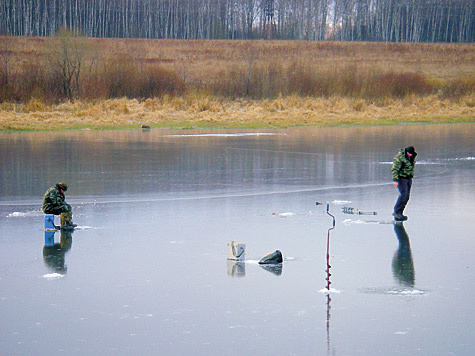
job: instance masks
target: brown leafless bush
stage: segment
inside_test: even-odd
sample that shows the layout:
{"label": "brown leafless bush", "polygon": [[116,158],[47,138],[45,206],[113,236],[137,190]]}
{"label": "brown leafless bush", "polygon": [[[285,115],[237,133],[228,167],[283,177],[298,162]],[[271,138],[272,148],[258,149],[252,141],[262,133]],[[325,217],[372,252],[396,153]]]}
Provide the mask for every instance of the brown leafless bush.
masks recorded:
{"label": "brown leafless bush", "polygon": [[[473,59],[475,47],[469,44],[397,44],[287,41],[184,41],[117,39],[81,39],[79,49],[88,48],[88,69],[82,70],[71,93],[78,100],[104,99],[122,97],[144,99],[167,95],[174,96],[196,91],[205,92],[210,95],[231,98],[268,99],[284,95],[292,95],[328,98],[332,96],[378,101],[388,98],[402,98],[413,95],[423,96],[436,93],[440,96],[454,98],[474,93]],[[26,102],[35,97],[57,102],[68,98],[64,89],[64,78],[59,77],[47,64],[49,43],[59,39],[19,37],[8,53],[8,81],[0,68],[0,100]]]}

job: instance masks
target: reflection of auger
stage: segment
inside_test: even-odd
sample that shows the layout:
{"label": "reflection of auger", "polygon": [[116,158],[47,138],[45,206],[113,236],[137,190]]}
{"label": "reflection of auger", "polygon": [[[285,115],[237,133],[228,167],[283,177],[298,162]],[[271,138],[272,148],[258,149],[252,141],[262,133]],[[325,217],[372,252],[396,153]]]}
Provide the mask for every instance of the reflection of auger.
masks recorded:
{"label": "reflection of auger", "polygon": [[327,269],[326,268],[327,278],[326,276],[327,285],[326,287],[329,292],[330,288],[330,283],[331,285],[330,279],[331,273],[330,275],[330,270],[331,266],[329,262],[330,260],[329,250],[330,240],[330,231],[334,229],[335,227],[335,217],[330,213],[329,212],[329,205],[327,202],[326,213],[330,216],[331,216],[333,220],[332,227],[328,229],[327,236],[327,249],[326,253]]}
{"label": "reflection of auger", "polygon": [[[329,211],[329,205],[327,202],[326,213],[333,218],[332,227],[328,229],[327,236],[327,246],[326,257],[327,267],[326,272],[327,274],[326,279],[327,283],[326,288],[328,292],[327,295],[327,311],[326,320],[327,342],[327,353],[330,354],[330,308],[331,310],[330,304],[331,300],[330,293],[330,283],[331,285],[330,276],[331,276],[330,269],[331,268],[330,261],[329,249],[330,243],[330,231],[335,228],[335,218]],[[318,206],[318,201],[317,204]]]}

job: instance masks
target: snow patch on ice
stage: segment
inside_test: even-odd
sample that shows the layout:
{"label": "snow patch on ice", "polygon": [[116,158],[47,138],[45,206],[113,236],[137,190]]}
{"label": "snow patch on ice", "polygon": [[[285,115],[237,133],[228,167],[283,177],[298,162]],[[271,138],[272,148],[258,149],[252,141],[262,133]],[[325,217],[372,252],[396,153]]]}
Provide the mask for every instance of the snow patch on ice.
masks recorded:
{"label": "snow patch on ice", "polygon": [[64,278],[65,276],[65,275],[57,273],[49,273],[51,274],[46,274],[42,276],[44,278],[49,280],[56,279]]}
{"label": "snow patch on ice", "polygon": [[422,160],[423,161],[417,161],[416,164],[419,165],[439,165],[443,163],[443,162],[426,161]]}
{"label": "snow patch on ice", "polygon": [[475,160],[475,157],[473,157],[469,156],[469,157],[460,158],[456,158],[446,159],[449,161],[453,160],[458,161],[458,160],[465,161]]}
{"label": "snow patch on ice", "polygon": [[347,204],[351,203],[351,201],[345,200],[336,200],[332,201],[333,204],[340,205]]}
{"label": "snow patch on ice", "polygon": [[272,212],[272,215],[281,217],[283,218],[297,216],[304,216],[317,215],[322,213],[318,211],[309,211],[304,213],[300,212],[294,213],[296,212]]}
{"label": "snow patch on ice", "polygon": [[335,289],[331,288],[329,290],[326,288],[319,290],[319,293],[328,294],[338,294],[341,292]]}
{"label": "snow patch on ice", "polygon": [[[420,161],[416,161],[416,164],[419,165],[438,165],[442,164],[442,162],[436,161],[428,161],[422,160]],[[381,161],[383,162],[378,162],[378,164],[387,165],[391,165],[395,162],[391,161]]]}
{"label": "snow patch on ice", "polygon": [[272,215],[280,216],[281,217],[285,217],[294,216],[297,214],[292,212],[287,212],[277,213],[273,212],[275,213],[272,213]]}
{"label": "snow patch on ice", "polygon": [[93,229],[93,227],[87,226],[78,226],[74,228],[76,229],[74,230],[84,230]]}
{"label": "snow patch on ice", "polygon": [[403,295],[414,296],[423,295],[426,293],[424,292],[425,291],[413,289],[415,290],[391,290],[387,291],[387,294],[396,295]]}
{"label": "snow patch on ice", "polygon": [[7,218],[26,217],[30,217],[39,216],[43,215],[43,212],[38,210],[33,210],[35,211],[21,212],[13,212],[7,215]]}
{"label": "snow patch on ice", "polygon": [[350,219],[346,219],[342,221],[342,224],[348,225],[355,224],[361,224],[374,223],[378,223],[377,221],[373,221],[359,220],[361,219],[355,220]]}
{"label": "snow patch on ice", "polygon": [[355,220],[350,219],[346,219],[341,222],[341,223],[345,225],[360,224],[393,224],[396,222],[393,220],[359,220],[361,219]]}
{"label": "snow patch on ice", "polygon": [[[445,159],[438,159],[434,161],[421,160],[416,162],[417,165],[439,165],[452,161],[470,161],[475,160],[475,157],[470,156],[468,157],[447,158]],[[378,162],[378,164],[388,165],[392,165],[394,161],[380,161],[382,162]]]}
{"label": "snow patch on ice", "polygon": [[383,288],[375,287],[371,287],[367,288],[363,288],[362,287],[361,292],[365,293],[374,294],[392,295],[401,296],[422,296],[426,294],[427,293],[423,290],[413,289],[389,287],[388,288],[382,287]]}
{"label": "snow patch on ice", "polygon": [[259,264],[259,260],[246,260],[241,262],[245,262],[247,264]]}
{"label": "snow patch on ice", "polygon": [[211,134],[213,133],[205,134],[182,134],[164,135],[162,136],[171,137],[234,137],[255,136],[269,136],[280,135],[284,135],[286,134],[272,133],[261,132],[257,132],[255,133],[217,133]]}

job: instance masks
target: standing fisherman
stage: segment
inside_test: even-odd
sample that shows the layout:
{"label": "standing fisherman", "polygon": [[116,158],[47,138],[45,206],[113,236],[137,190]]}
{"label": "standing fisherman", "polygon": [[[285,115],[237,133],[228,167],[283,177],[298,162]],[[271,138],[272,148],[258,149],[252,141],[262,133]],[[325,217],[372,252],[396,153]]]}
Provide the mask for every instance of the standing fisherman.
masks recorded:
{"label": "standing fisherman", "polygon": [[399,196],[394,207],[393,215],[396,221],[403,221],[407,220],[407,216],[403,215],[403,212],[409,199],[412,183],[412,178],[414,177],[415,159],[417,155],[413,146],[410,146],[403,149],[400,149],[398,153],[394,158],[394,162],[391,171],[394,186],[398,188],[399,192]]}
{"label": "standing fisherman", "polygon": [[48,189],[44,196],[43,201],[43,213],[48,214],[60,215],[61,227],[72,228],[78,226],[72,223],[72,209],[70,205],[66,203],[64,193],[68,188],[66,183],[61,182]]}

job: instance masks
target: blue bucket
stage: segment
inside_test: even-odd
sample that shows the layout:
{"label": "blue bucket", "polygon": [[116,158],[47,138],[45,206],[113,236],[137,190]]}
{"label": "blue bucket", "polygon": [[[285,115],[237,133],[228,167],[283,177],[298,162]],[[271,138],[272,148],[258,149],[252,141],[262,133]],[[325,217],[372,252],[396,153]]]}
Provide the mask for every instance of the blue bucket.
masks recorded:
{"label": "blue bucket", "polygon": [[54,219],[54,215],[52,214],[46,214],[44,218],[44,226],[45,230],[55,230]]}
{"label": "blue bucket", "polygon": [[54,239],[55,231],[52,231],[48,230],[50,231],[45,231],[45,246],[50,246],[54,245]]}

